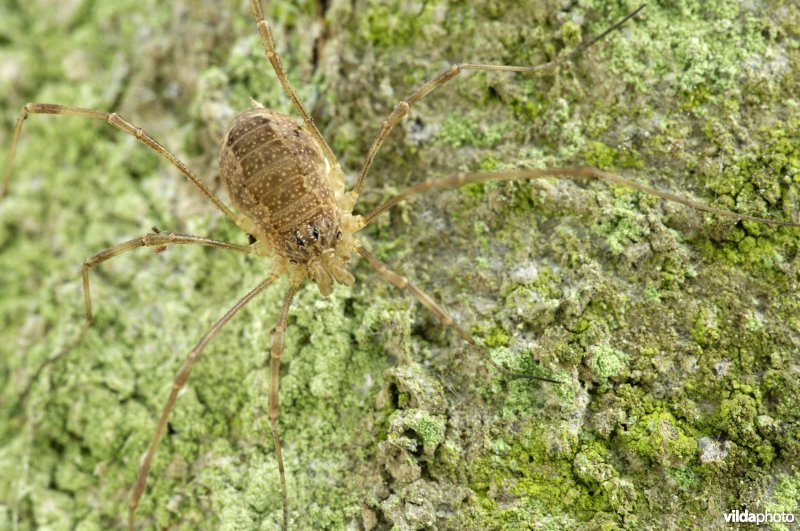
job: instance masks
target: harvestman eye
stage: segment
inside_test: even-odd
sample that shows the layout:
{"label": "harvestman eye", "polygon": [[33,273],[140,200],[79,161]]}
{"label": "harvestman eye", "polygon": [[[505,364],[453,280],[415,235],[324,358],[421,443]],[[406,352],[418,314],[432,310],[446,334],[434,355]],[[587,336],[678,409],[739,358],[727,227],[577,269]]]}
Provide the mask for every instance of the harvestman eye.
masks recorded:
{"label": "harvestman eye", "polygon": [[[299,99],[282,67],[268,22],[264,18],[258,0],[251,0],[251,8],[268,60],[303,124],[301,128],[293,118],[256,104],[234,117],[220,150],[220,176],[230,198],[241,215],[235,214],[182,162],[149,135],[117,113],[48,103],[28,103],[20,110],[4,172],[3,195],[8,192],[14,155],[24,122],[29,114],[68,115],[103,121],[140,141],[176,167],[228,218],[248,234],[249,243],[264,242],[270,247],[270,272],[212,326],[189,353],[176,376],[133,485],[128,512],[128,527],[134,529],[136,511],[157,449],[179,393],[207,345],[231,318],[285,273],[290,279],[272,336],[269,375],[268,415],[275,447],[282,504],[283,529],[289,526],[289,505],[279,427],[279,378],[288,314],[295,294],[305,279],[313,281],[325,297],[331,293],[333,282],[351,284],[354,280],[348,269],[353,257],[362,256],[386,281],[409,293],[444,325],[475,347],[476,342],[439,302],[371,254],[362,242],[353,236],[371,223],[380,214],[408,198],[427,191],[450,188],[476,182],[526,180],[548,177],[581,179],[592,178],[629,187],[706,212],[764,223],[795,226],[799,223],[763,219],[716,208],[591,167],[564,167],[536,170],[464,173],[422,182],[399,193],[363,216],[352,212],[375,157],[392,130],[418,102],[466,70],[531,73],[561,65],[612,33],[642,10],[641,6],[598,36],[554,60],[536,66],[517,66],[465,63],[451,65],[434,76],[399,103],[383,123],[367,153],[353,188],[346,192],[341,184],[335,190],[330,183],[344,182],[342,168],[324,137]],[[93,267],[135,248],[146,247],[161,250],[170,245],[183,244],[210,246],[247,254],[258,253],[250,247],[198,236],[156,231],[113,246],[87,258],[82,267],[85,313],[84,333],[92,321],[89,273]],[[325,254],[312,246],[303,260],[293,255],[295,245],[306,247],[300,234],[309,227],[315,242],[320,236],[316,224],[321,218],[325,230],[336,228],[336,247]],[[485,361],[509,377],[560,383],[554,378],[512,372],[486,357]],[[277,146],[296,157],[261,164]],[[277,203],[277,196],[295,198],[286,203]],[[263,212],[286,212],[285,217]]]}

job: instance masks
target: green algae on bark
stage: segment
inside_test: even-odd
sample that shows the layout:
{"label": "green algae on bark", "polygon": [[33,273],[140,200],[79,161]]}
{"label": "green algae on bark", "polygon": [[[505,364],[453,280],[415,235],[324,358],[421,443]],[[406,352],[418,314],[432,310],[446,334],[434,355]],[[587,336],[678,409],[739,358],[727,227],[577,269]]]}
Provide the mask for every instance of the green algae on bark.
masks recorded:
{"label": "green algae on bark", "polygon": [[[361,264],[355,268],[358,283],[323,300],[311,285],[299,294],[288,331],[281,396],[292,528],[518,528],[718,527],[732,509],[797,512],[800,427],[797,386],[800,357],[800,230],[717,219],[619,187],[547,180],[533,183],[489,183],[420,197],[379,218],[363,237],[376,253],[442,301],[499,363],[562,379],[562,386],[508,380],[483,364],[482,357]],[[132,140],[103,124],[63,117],[32,116],[25,127],[9,196],[0,202],[0,388],[0,527],[102,529],[121,525],[136,469],[177,366],[200,335],[265,273],[265,263],[211,249],[174,248],[158,255],[140,249],[92,271],[96,321],[83,343],[39,377],[22,414],[12,414],[11,403],[40,363],[74,338],[82,319],[78,269],[85,256],[158,228],[246,242],[175,170]],[[788,2],[686,1],[649,5],[636,20],[571,63],[537,76],[465,73],[421,102],[391,137],[366,184],[364,210],[415,181],[464,170],[591,164],[726,208],[778,219],[796,219],[800,194],[799,8]],[[17,111],[29,99],[117,110],[177,153],[215,187],[217,143],[228,119],[252,97],[284,112],[293,112],[269,68],[246,6],[237,1],[97,2],[75,0],[50,9],[45,1],[0,6],[0,93],[3,99],[0,144],[7,146]],[[273,2],[266,8],[291,77],[352,177],[380,123],[398,101],[453,60],[533,65],[565,52],[637,6],[627,2],[410,1]],[[274,528],[281,519],[277,467],[266,421],[266,351],[284,283],[254,301],[210,346],[175,409],[138,514],[146,527]]]}

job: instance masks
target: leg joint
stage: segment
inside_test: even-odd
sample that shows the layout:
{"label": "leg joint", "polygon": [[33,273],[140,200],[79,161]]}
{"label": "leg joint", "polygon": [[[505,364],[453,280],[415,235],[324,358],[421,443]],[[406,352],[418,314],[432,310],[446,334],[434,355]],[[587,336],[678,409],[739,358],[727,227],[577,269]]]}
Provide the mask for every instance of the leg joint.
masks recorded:
{"label": "leg joint", "polygon": [[116,112],[112,112],[107,115],[106,121],[113,126],[118,128],[123,131],[130,134],[132,132],[131,129],[123,118]]}
{"label": "leg joint", "polygon": [[397,114],[398,118],[402,118],[409,112],[410,108],[410,103],[406,100],[402,100],[397,106],[395,110],[396,114]]}

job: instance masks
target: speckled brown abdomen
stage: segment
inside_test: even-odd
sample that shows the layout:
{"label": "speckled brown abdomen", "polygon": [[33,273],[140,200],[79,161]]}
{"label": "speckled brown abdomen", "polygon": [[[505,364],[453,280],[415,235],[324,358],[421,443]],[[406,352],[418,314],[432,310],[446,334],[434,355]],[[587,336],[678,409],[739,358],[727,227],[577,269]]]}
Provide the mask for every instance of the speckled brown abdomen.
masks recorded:
{"label": "speckled brown abdomen", "polygon": [[220,163],[221,177],[231,200],[255,225],[258,231],[257,238],[266,238],[274,251],[294,263],[305,263],[318,254],[320,249],[326,249],[335,244],[340,228],[340,213],[328,180],[328,165],[321,150],[310,135],[288,116],[259,106],[242,112],[235,117],[223,138],[220,151]]}

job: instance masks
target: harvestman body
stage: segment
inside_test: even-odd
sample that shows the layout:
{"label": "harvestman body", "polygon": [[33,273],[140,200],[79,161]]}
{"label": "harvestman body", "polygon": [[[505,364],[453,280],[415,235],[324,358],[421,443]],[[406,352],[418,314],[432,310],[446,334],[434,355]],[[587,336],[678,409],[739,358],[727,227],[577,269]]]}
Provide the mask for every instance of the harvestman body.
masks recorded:
{"label": "harvestman body", "polygon": [[[460,174],[441,179],[424,181],[403,191],[363,217],[351,213],[375,156],[393,128],[417,102],[465,70],[488,70],[531,73],[564,62],[608,35],[642,10],[643,5],[596,38],[590,40],[571,53],[538,66],[511,66],[467,63],[452,65],[414,91],[407,99],[400,102],[384,122],[367,155],[353,189],[345,193],[343,173],[336,158],[295,93],[282,68],[268,23],[264,19],[258,0],[251,0],[251,6],[270,63],[285,91],[304,121],[301,128],[289,116],[266,109],[258,104],[236,116],[222,140],[220,152],[221,177],[230,198],[243,216],[235,215],[189,168],[142,130],[115,113],[52,104],[30,103],[24,106],[18,119],[5,169],[3,195],[8,191],[15,149],[27,114],[63,114],[103,120],[145,144],[172,163],[210,199],[225,215],[256,240],[250,247],[207,238],[159,231],[116,245],[85,260],[82,270],[86,319],[79,342],[92,320],[89,280],[89,269],[120,254],[139,247],[151,247],[159,251],[168,245],[189,244],[212,246],[271,258],[269,276],[237,302],[204,336],[187,357],[176,376],[154,434],[142,460],[129,505],[128,525],[133,530],[135,512],[144,489],[152,461],[178,394],[206,345],[235,314],[284,273],[290,281],[272,337],[269,388],[269,418],[275,445],[283,504],[283,528],[288,528],[288,500],[278,426],[279,406],[279,371],[289,307],[300,284],[307,278],[315,282],[323,296],[331,294],[333,281],[351,285],[355,279],[346,268],[354,253],[366,258],[382,277],[400,289],[406,289],[437,318],[474,346],[474,339],[458,325],[441,305],[401,275],[394,272],[365,249],[353,234],[368,225],[376,216],[409,197],[433,189],[453,188],[468,183],[495,180],[525,180],[543,177],[574,178],[596,178],[626,186],[707,212],[766,223],[795,226],[799,223],[763,219],[719,209],[668,192],[664,192],[591,167],[575,167],[483,173]],[[487,357],[487,361],[505,373],[514,376],[559,383],[546,377],[511,373]],[[44,364],[30,381],[35,381]]]}
{"label": "harvestman body", "polygon": [[[269,248],[295,266],[305,267],[309,276],[318,284],[323,295],[331,294],[331,278],[343,284],[353,284],[354,278],[344,267],[355,250],[355,241],[349,234],[359,222],[337,198],[344,198],[343,180],[334,178],[324,154],[312,135],[299,127],[289,116],[256,106],[237,115],[223,138],[220,153],[221,178],[231,199],[253,224],[252,233],[256,240],[266,242]],[[349,229],[346,240],[341,229],[343,224]]]}

